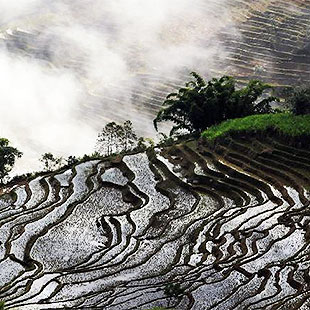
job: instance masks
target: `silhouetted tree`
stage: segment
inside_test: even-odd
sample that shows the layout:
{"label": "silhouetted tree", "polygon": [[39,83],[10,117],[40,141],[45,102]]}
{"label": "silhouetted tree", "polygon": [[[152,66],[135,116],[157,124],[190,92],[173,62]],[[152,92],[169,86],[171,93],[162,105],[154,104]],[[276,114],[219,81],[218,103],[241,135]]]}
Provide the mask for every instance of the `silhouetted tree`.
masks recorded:
{"label": "silhouetted tree", "polygon": [[111,150],[113,137],[113,133],[115,129],[116,124],[115,122],[111,122],[107,124],[98,135],[97,141],[97,145],[96,145],[98,152],[99,152],[103,154],[109,155],[113,152]]}
{"label": "silhouetted tree", "polygon": [[171,121],[175,124],[171,130],[170,135],[174,134],[177,130],[186,130],[191,133],[195,132],[199,132],[213,125],[228,119],[247,116],[253,114],[271,113],[271,108],[270,103],[278,98],[271,96],[266,96],[266,98],[261,98],[265,90],[273,88],[271,86],[258,80],[251,80],[246,87],[236,90],[235,81],[232,77],[224,76],[218,79],[214,78],[206,83],[202,77],[196,73],[192,71],[193,80],[187,83],[185,87],[180,88],[177,93],[173,93],[169,94],[163,103],[163,107],[158,113],[154,121],[156,131],[158,122],[165,121]]}
{"label": "silhouetted tree", "polygon": [[294,88],[293,92],[289,98],[288,98],[287,102],[293,113],[297,115],[301,115],[310,114],[310,86],[303,86],[305,87]]}
{"label": "silhouetted tree", "polygon": [[44,167],[44,170],[49,171],[54,170],[59,169],[62,163],[62,158],[60,157],[56,157],[51,153],[45,153],[41,156],[40,160],[42,163]]}
{"label": "silhouetted tree", "polygon": [[131,121],[128,120],[124,122],[123,127],[124,143],[125,143],[124,147],[125,151],[133,149],[137,143],[137,136],[133,129],[133,125]]}
{"label": "silhouetted tree", "polygon": [[133,149],[137,144],[138,139],[133,129],[132,123],[128,120],[129,121],[125,121],[123,125],[116,124],[115,122],[111,122],[106,125],[98,135],[96,146],[97,151],[101,154],[109,156],[113,153],[118,152],[128,151]]}
{"label": "silhouetted tree", "polygon": [[[180,283],[169,283],[165,286],[164,291],[164,293],[167,297],[172,299],[173,298],[181,298],[185,291],[184,288],[181,287]],[[170,301],[169,299],[169,303],[170,305]]]}
{"label": "silhouetted tree", "polygon": [[0,181],[3,182],[8,175],[9,173],[12,169],[15,163],[16,159],[21,157],[22,156],[22,152],[21,152],[17,149],[13,147],[9,146],[9,140],[4,138],[0,138]]}
{"label": "silhouetted tree", "polygon": [[79,159],[74,156],[70,156],[66,159],[67,165],[71,166],[79,162]]}

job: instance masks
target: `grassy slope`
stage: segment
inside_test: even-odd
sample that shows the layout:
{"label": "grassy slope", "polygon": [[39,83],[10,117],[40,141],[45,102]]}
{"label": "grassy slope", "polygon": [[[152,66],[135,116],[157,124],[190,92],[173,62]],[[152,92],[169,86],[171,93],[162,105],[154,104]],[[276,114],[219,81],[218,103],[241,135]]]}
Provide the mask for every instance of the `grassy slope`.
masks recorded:
{"label": "grassy slope", "polygon": [[212,141],[217,138],[223,136],[229,135],[231,133],[242,132],[263,131],[267,129],[272,128],[281,134],[283,134],[291,137],[295,137],[305,135],[310,135],[310,115],[298,116],[288,113],[280,113],[278,114],[274,114],[254,115],[243,118],[229,120],[222,123],[218,125],[211,127],[202,133],[202,137],[210,141]]}

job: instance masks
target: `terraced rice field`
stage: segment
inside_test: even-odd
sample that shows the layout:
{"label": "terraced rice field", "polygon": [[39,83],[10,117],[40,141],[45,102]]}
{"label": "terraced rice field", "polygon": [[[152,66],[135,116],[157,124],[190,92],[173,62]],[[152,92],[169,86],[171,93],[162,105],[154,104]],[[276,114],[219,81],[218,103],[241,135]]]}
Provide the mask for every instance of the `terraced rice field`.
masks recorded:
{"label": "terraced rice field", "polygon": [[[133,42],[123,47],[121,55],[126,63],[130,74],[126,76],[121,75],[108,83],[108,88],[104,83],[87,79],[88,62],[81,47],[71,38],[64,38],[52,32],[53,27],[57,27],[58,18],[53,16],[53,11],[42,12],[1,26],[0,35],[0,47],[15,55],[37,60],[49,70],[60,68],[72,71],[78,78],[88,94],[76,111],[83,120],[91,123],[98,129],[102,127],[102,123],[112,120],[121,121],[131,118],[141,133],[145,135],[154,135],[153,128],[145,126],[145,120],[153,119],[167,94],[184,85],[184,82],[189,80],[189,71],[196,70],[207,78],[224,74],[234,75],[240,84],[246,83],[249,79],[258,78],[276,85],[281,91],[287,86],[304,84],[310,81],[310,2],[306,0],[228,0],[223,2],[206,0],[199,8],[199,20],[188,20],[184,17],[183,23],[190,26],[179,31],[177,25],[170,25],[162,37],[172,44],[167,47],[167,56],[163,64],[169,63],[169,48],[175,48],[174,42],[182,39],[189,47],[193,43],[200,49],[188,65],[186,55],[173,70],[167,70],[148,62],[144,54],[145,44]],[[118,24],[102,24],[102,29],[118,33]],[[118,55],[120,50],[115,47],[119,43],[115,37],[109,44],[112,52]],[[89,21],[85,24],[92,29],[93,25]],[[61,46],[61,51],[57,50],[57,46]],[[165,44],[161,41],[157,44]],[[181,49],[178,55],[183,53]]]}
{"label": "terraced rice field", "polygon": [[249,77],[258,77],[263,79],[278,86],[291,86],[309,83],[310,47],[310,1],[296,0],[285,1],[279,0],[257,1],[239,1],[231,0],[230,2],[237,12],[234,16],[241,35],[241,40],[235,39],[229,36],[224,40],[231,53],[229,59],[235,66],[236,77],[242,80],[248,80]]}
{"label": "terraced rice field", "polygon": [[[6,300],[7,309],[102,309],[109,310],[148,309],[155,306],[171,306],[178,310],[239,309],[287,309],[310,309],[310,214],[309,210],[310,188],[310,152],[290,147],[268,139],[251,141],[241,138],[220,144],[216,149],[194,142],[116,158],[112,161],[91,161],[79,164],[71,169],[39,177],[27,183],[15,186],[0,198],[0,299]],[[178,298],[168,298],[164,293],[165,285],[180,283],[185,292]]]}
{"label": "terraced rice field", "polygon": [[[178,7],[173,8],[163,21],[146,30],[143,19],[135,18],[135,10],[128,10],[129,21],[140,25],[134,30],[118,10],[111,15],[115,3],[120,4],[156,3],[156,0],[123,0],[112,2],[105,0],[63,0],[47,1],[35,0],[30,3],[43,3],[43,9],[26,11],[25,15],[2,20],[0,11],[0,70],[4,88],[1,93],[2,107],[7,121],[2,123],[2,134],[23,151],[24,155],[16,166],[16,173],[23,173],[40,168],[37,160],[43,153],[51,151],[59,156],[67,157],[71,155],[80,156],[93,151],[97,135],[109,121],[122,122],[130,118],[138,135],[152,138],[157,137],[152,122],[167,94],[174,92],[192,77],[188,74],[194,69],[207,79],[227,74],[236,77],[239,85],[243,85],[254,77],[275,85],[281,97],[288,93],[286,87],[309,83],[310,77],[310,0],[181,0],[181,6],[186,2],[189,9],[178,14]],[[165,14],[166,5],[161,6],[156,4],[156,13],[147,8],[146,15],[154,18],[162,8]],[[161,123],[160,131],[169,132],[169,127]],[[75,143],[75,133],[80,134],[82,143]],[[179,0],[159,1],[162,3],[178,4]],[[92,10],[92,3],[98,3],[98,10]],[[67,5],[68,10],[63,8],[59,3]],[[48,123],[45,131],[41,129]]]}

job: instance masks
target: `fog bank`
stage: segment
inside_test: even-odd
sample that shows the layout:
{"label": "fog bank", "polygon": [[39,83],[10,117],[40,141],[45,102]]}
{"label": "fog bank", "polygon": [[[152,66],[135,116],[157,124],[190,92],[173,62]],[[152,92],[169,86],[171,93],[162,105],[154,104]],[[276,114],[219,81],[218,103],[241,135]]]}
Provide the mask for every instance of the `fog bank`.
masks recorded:
{"label": "fog bank", "polygon": [[30,171],[38,168],[38,159],[40,154],[50,151],[60,156],[79,155],[92,152],[98,131],[110,120],[122,121],[131,118],[139,134],[155,136],[151,121],[163,98],[168,92],[183,84],[191,70],[196,70],[209,77],[227,56],[227,52],[221,43],[220,36],[222,31],[236,33],[231,16],[230,8],[225,1],[191,0],[123,0],[108,1],[104,0],[70,1],[25,0],[7,1],[0,0],[1,41],[0,56],[0,110],[5,117],[0,124],[1,136],[8,138],[25,154],[18,167],[19,171]]}

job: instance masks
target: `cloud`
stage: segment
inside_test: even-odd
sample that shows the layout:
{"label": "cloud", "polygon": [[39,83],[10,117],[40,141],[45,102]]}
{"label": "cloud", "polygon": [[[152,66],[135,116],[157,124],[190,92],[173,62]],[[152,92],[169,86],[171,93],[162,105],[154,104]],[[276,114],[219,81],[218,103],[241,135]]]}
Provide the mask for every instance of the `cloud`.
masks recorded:
{"label": "cloud", "polygon": [[34,13],[34,11],[44,2],[41,0],[12,0],[8,1],[4,0],[0,0],[0,15],[1,21],[2,23],[11,21],[15,18],[27,15]]}
{"label": "cloud", "polygon": [[[77,112],[76,107],[81,97],[82,87],[72,74],[62,70],[50,70],[42,67],[35,62],[26,61],[22,58],[14,58],[4,53],[0,53],[0,95],[1,99],[0,110],[0,114],[3,116],[1,122],[1,135],[8,138],[25,153],[26,161],[22,161],[26,171],[31,168],[34,163],[32,155],[35,154],[37,161],[39,154],[46,152],[51,151],[57,154],[70,154],[81,153],[85,150],[90,151],[89,136],[96,133],[86,124],[81,123],[76,116]],[[28,159],[32,163],[27,165]]]}

